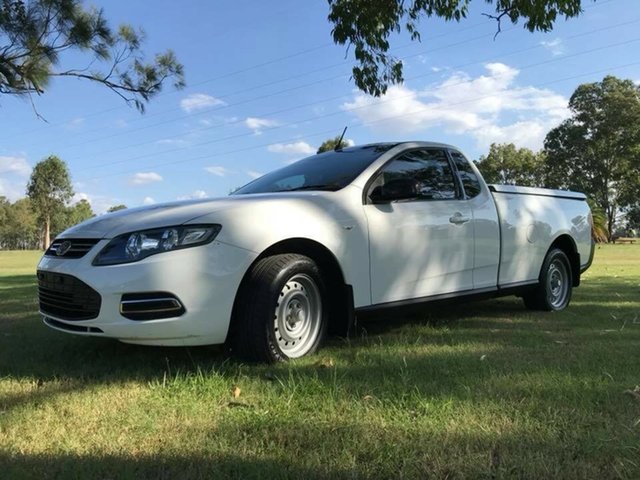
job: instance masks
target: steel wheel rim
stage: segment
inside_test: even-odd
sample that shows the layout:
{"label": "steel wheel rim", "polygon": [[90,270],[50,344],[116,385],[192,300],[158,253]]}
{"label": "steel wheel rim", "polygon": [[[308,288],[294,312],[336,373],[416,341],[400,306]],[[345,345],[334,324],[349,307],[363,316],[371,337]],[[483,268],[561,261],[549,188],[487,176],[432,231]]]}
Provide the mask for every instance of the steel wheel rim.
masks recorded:
{"label": "steel wheel rim", "polygon": [[568,295],[569,285],[568,271],[564,263],[558,260],[554,260],[549,267],[547,278],[547,288],[550,304],[555,308],[562,307],[566,301],[567,295]]}
{"label": "steel wheel rim", "polygon": [[306,274],[296,274],[287,281],[279,294],[274,315],[274,333],[278,346],[282,352],[290,358],[301,357],[310,351],[316,343],[321,328],[322,314],[322,305],[320,291],[314,280]]}

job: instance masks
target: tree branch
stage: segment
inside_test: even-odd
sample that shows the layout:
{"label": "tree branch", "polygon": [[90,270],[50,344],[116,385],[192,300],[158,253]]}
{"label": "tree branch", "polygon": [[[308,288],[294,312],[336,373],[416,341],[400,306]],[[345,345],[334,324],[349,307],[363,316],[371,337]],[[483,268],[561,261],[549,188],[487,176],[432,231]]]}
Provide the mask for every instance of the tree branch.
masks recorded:
{"label": "tree branch", "polygon": [[27,95],[28,97],[33,110],[36,117],[40,119],[46,123],[49,123],[47,119],[42,116],[38,111],[33,100],[31,92],[28,92]]}
{"label": "tree branch", "polygon": [[510,7],[500,11],[499,15],[495,15],[486,13],[482,13],[482,15],[490,19],[496,20],[497,22],[497,30],[493,38],[494,41],[501,32],[501,21],[504,16],[509,14],[512,11],[513,7]]}

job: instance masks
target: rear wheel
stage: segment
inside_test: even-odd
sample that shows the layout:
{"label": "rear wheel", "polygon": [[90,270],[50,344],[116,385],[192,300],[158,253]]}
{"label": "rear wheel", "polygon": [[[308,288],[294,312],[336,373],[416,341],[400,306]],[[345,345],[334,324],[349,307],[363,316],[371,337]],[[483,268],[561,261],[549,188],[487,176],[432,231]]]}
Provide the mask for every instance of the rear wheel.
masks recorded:
{"label": "rear wheel", "polygon": [[327,323],[327,316],[324,301],[326,288],[321,274],[315,262],[306,256],[295,254],[279,254],[261,259],[252,269],[247,280],[244,284],[237,300],[231,335],[231,346],[234,354],[249,361],[277,362],[304,356],[315,351],[325,335]]}
{"label": "rear wheel", "polygon": [[552,249],[547,255],[543,264],[538,284],[535,289],[523,296],[523,299],[526,307],[532,310],[554,311],[561,310],[567,307],[570,301],[572,293],[572,276],[571,265],[567,256],[561,249]]}

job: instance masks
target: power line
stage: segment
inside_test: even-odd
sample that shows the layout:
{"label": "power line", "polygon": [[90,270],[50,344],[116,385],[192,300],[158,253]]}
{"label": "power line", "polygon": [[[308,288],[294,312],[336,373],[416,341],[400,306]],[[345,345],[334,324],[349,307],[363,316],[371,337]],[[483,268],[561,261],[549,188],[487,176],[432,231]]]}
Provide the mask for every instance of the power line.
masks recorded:
{"label": "power line", "polygon": [[[142,168],[157,168],[211,158],[215,155],[216,157],[258,149],[266,147],[275,143],[284,143],[299,140],[298,136],[293,138],[289,138],[244,148],[215,153],[215,154],[210,153],[195,157],[145,166],[130,170],[84,179],[85,181],[96,180],[129,174],[139,171]],[[540,83],[531,87],[538,88],[549,85],[601,73],[639,65],[639,61],[626,64],[620,65],[592,71]],[[350,125],[352,127],[363,127],[386,122],[424,113],[424,109],[420,109],[412,112],[386,117],[373,121],[368,121],[357,120]],[[493,95],[487,95],[485,96],[448,104],[447,106],[457,106],[465,104],[477,102],[484,99],[496,97]],[[321,135],[325,135],[336,131],[332,129],[305,135],[305,138],[313,138]],[[370,104],[365,107],[370,107],[376,104]],[[170,151],[163,153],[170,153]]]}
{"label": "power line", "polygon": [[[640,41],[640,37],[637,38],[594,48],[568,55],[526,65],[519,67],[520,71],[553,63],[599,51],[624,45]],[[105,167],[140,159],[184,150],[184,146],[171,149],[160,152],[152,152],[115,161],[92,166],[79,171]],[[261,131],[272,131],[291,126],[299,123],[313,121],[334,116],[345,112],[340,110],[321,115],[318,115],[299,120],[261,129]],[[197,147],[234,139],[252,136],[252,132],[248,132],[232,135],[190,145],[190,147]],[[406,95],[376,102],[352,109],[350,111],[356,110],[395,101],[402,98],[407,98],[412,95]],[[467,81],[455,82],[447,85],[450,87],[462,84]],[[226,126],[243,123],[243,121],[237,121],[226,124]],[[126,147],[129,148],[146,144],[151,142],[144,142],[140,144]],[[291,107],[283,110],[293,110],[300,107]],[[519,52],[513,52],[510,54],[521,53]],[[432,75],[430,73],[421,76]],[[499,75],[493,77],[498,79]],[[533,47],[529,47],[525,51]]]}
{"label": "power line", "polygon": [[[245,105],[260,100],[306,88],[329,81],[344,78],[349,78],[350,74],[341,74],[318,80],[304,84],[291,87],[267,94],[257,96],[234,103],[201,110],[200,111],[179,116],[171,119],[162,121],[121,132],[118,132],[105,137],[100,137],[94,138],[78,143],[63,146],[63,148],[73,148],[102,140],[131,134],[133,132],[144,130],[158,126],[168,124],[180,120],[220,111],[240,105]],[[344,65],[344,62],[321,68],[295,76],[261,85],[247,88],[219,96],[216,98],[221,99],[267,86],[288,81],[294,78],[299,78],[304,76]],[[404,57],[401,59],[411,58],[420,55],[434,52],[457,46],[475,41],[479,39],[493,37],[493,34],[484,34],[466,40],[422,51],[415,54]],[[141,120],[152,117],[181,110],[181,108],[177,107],[153,114],[140,119]],[[87,134],[103,130],[103,128],[97,128],[78,134],[83,136]]]}
{"label": "power line", "polygon": [[[168,124],[184,119],[191,119],[200,115],[219,111],[251,103],[255,101],[298,90],[340,78],[346,78],[348,75],[341,74],[267,94],[258,96],[234,103],[216,107],[162,121],[121,132],[114,133],[106,136],[96,137],[77,143],[64,146],[61,148],[74,148],[152,128]],[[567,37],[568,40],[612,29],[626,26],[640,22],[640,18],[630,21],[591,30]],[[488,35],[481,36],[419,52],[403,57],[402,60],[468,43],[478,39],[488,37]],[[544,47],[539,43],[529,47],[483,60],[485,62]],[[308,103],[297,107],[261,114],[261,116],[268,116],[319,103],[343,97],[339,96],[316,102]],[[204,131],[232,124],[239,124],[243,121],[225,123],[191,130],[193,132]],[[160,139],[115,148],[107,151],[112,152],[136,146],[153,143]],[[483,62],[477,61],[454,67],[459,68]],[[165,139],[175,138],[185,134],[180,134],[164,136]],[[410,77],[406,81],[431,75],[430,74]],[[82,134],[90,133],[94,131],[102,131],[97,129]],[[240,92],[251,90],[251,89],[240,90]],[[168,110],[170,111],[179,110],[179,108]],[[218,98],[226,98],[225,95]],[[569,58],[565,56],[561,58]]]}
{"label": "power line", "polygon": [[[323,44],[257,64],[252,65],[228,73],[213,77],[208,78],[188,85],[188,89],[233,76],[304,55],[335,45],[332,41]],[[225,94],[219,98],[221,98],[253,90],[267,86],[288,81],[294,78],[298,78],[315,73],[345,65],[344,61],[302,73],[293,77],[289,76],[276,81]],[[447,32],[429,37],[429,40],[431,40],[474,29],[489,23],[494,23],[490,20],[486,20],[454,31]],[[10,137],[4,137],[0,139],[13,138],[24,135],[52,129],[53,128],[63,126],[73,119],[70,118],[65,121],[53,124],[49,124],[38,129],[25,131],[15,134]],[[89,118],[125,108],[126,104],[83,115],[83,118]],[[146,114],[138,119],[141,121],[151,117],[160,115],[174,111],[180,110],[180,107],[150,114]],[[172,91],[160,93],[153,98],[155,99],[166,96],[180,93],[184,94],[185,90],[172,90]],[[392,49],[393,52],[415,45],[415,42],[411,42]],[[95,129],[88,132],[83,132],[83,134],[101,130],[102,129]]]}
{"label": "power line", "polygon": [[[250,66],[218,76],[209,78],[190,85],[189,88],[201,85],[249,71],[292,58],[310,53],[332,45],[332,41],[288,55]],[[447,36],[476,28],[494,22],[493,20],[486,20],[463,28],[429,37],[430,40]],[[51,129],[56,127],[63,126],[73,119],[69,119],[60,123],[50,124],[39,129],[26,131],[11,135],[10,137],[3,137],[2,140],[6,139]],[[84,119],[124,108],[124,105],[82,115]],[[583,10],[589,10],[610,3],[615,0],[606,0],[586,6]],[[313,73],[345,64],[343,63],[337,63],[299,75],[295,78]],[[141,117],[140,120],[151,117],[177,110],[178,109],[171,109]],[[184,91],[174,91],[159,93],[155,98],[184,92]],[[392,51],[396,51],[416,44],[414,41],[399,47],[395,47]],[[429,50],[405,57],[405,59],[427,53],[433,52],[435,50]],[[99,128],[86,132],[81,132],[82,135],[103,129]],[[518,28],[513,26],[502,31],[502,33]],[[259,88],[265,85],[248,88],[246,91]],[[290,80],[291,77],[273,83],[277,83]],[[466,42],[464,42],[443,47],[457,46]],[[476,40],[483,37],[475,37],[469,41]],[[226,95],[236,94],[244,91],[241,91]]]}

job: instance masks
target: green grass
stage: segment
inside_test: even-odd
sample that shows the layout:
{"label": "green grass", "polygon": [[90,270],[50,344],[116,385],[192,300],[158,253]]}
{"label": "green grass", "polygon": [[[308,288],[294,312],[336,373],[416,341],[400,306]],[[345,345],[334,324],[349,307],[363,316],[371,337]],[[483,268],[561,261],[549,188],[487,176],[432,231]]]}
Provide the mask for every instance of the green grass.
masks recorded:
{"label": "green grass", "polygon": [[[34,275],[38,253],[0,252],[0,478],[57,478],[417,478],[640,478],[640,401],[624,391],[640,385],[640,245],[605,245],[597,250],[594,266],[585,274],[568,310],[556,314],[527,312],[516,298],[507,298],[451,307],[428,308],[425,318],[366,321],[349,341],[334,339],[316,356],[278,366],[243,365],[226,359],[219,348],[155,348],[126,345],[112,340],[76,337],[49,330],[38,321]],[[242,391],[236,400],[230,392],[235,385]]]}

